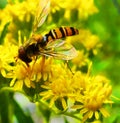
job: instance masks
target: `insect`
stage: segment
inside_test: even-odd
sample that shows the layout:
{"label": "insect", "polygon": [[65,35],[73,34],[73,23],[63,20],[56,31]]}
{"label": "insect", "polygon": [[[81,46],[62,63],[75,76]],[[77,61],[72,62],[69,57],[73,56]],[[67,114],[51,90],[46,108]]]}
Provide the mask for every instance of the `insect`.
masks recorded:
{"label": "insect", "polygon": [[72,45],[66,43],[64,39],[63,41],[62,38],[69,36],[75,35],[79,33],[78,30],[73,27],[62,27],[56,28],[51,30],[43,36],[39,35],[41,34],[36,34],[37,29],[43,24],[46,19],[47,15],[48,16],[50,5],[50,0],[40,0],[40,1],[37,12],[35,18],[32,34],[32,35],[29,39],[27,43],[19,48],[18,51],[18,58],[27,64],[28,67],[30,65],[28,64],[32,61],[33,57],[36,57],[40,55],[45,56],[51,56],[55,58],[65,60],[69,60],[73,58],[77,55],[76,50]]}

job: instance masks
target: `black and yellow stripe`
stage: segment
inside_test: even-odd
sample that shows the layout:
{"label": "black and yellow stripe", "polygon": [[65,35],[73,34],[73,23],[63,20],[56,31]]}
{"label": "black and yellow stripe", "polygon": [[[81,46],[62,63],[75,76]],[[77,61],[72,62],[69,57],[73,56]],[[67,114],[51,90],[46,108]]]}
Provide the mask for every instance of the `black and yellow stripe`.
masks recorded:
{"label": "black and yellow stripe", "polygon": [[58,27],[60,28],[56,28],[49,31],[50,32],[43,37],[47,40],[45,41],[49,42],[51,40],[60,39],[65,37],[74,35],[79,34],[79,33],[78,29],[76,29],[73,27]]}
{"label": "black and yellow stripe", "polygon": [[38,34],[33,35],[35,34],[33,34],[30,40],[33,40],[33,42],[31,42],[28,46],[28,44],[24,46],[21,46],[18,51],[18,58],[25,62],[27,65],[28,66],[30,65],[28,64],[32,61],[32,57],[40,55],[41,51],[41,49],[45,49],[44,48],[47,44],[49,41],[53,41],[57,39],[60,39],[65,37],[74,35],[79,34],[78,30],[73,27],[58,27],[60,28],[56,28],[49,31],[49,33],[45,34],[47,35],[42,36]]}

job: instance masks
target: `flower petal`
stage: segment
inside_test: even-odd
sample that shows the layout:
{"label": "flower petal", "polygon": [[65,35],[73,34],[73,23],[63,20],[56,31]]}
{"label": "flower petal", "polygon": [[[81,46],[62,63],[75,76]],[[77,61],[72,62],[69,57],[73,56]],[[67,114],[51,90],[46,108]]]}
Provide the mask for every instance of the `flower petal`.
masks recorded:
{"label": "flower petal", "polygon": [[110,116],[110,114],[103,108],[101,108],[99,109],[103,116],[106,117]]}

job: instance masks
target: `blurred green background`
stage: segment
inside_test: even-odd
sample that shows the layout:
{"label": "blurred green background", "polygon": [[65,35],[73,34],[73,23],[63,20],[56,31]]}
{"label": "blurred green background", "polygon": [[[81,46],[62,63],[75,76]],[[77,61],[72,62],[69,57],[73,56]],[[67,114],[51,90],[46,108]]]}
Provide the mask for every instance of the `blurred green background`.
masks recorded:
{"label": "blurred green background", "polygon": [[119,76],[120,72],[120,1],[116,0],[106,1],[103,0],[99,1],[96,0],[95,2],[99,10],[99,13],[90,17],[88,20],[87,26],[89,27],[92,32],[98,35],[103,45],[98,55],[97,54],[97,59],[95,58],[93,62],[94,66],[94,70],[95,72],[99,72],[99,71],[103,73],[110,79],[112,84],[113,84],[113,94],[114,94],[118,97],[120,97],[120,74]]}
{"label": "blurred green background", "polygon": [[[120,0],[101,0],[99,1],[95,0],[95,2],[99,10],[99,13],[95,15],[94,15],[89,18],[86,26],[94,33],[98,35],[103,45],[97,56],[97,58],[93,59],[93,72],[96,73],[102,73],[108,77],[111,81],[111,83],[113,87],[113,95],[120,98]],[[114,100],[115,104],[114,103],[111,112],[111,116],[104,122],[113,123],[119,123],[120,121],[120,101],[118,100]]]}
{"label": "blurred green background", "polygon": [[88,25],[92,32],[98,35],[103,45],[103,46],[100,52],[99,52],[100,54],[98,55],[100,59],[100,61],[96,65],[97,69],[95,70],[102,70],[102,72],[105,72],[107,76],[111,79],[114,85],[118,85],[120,82],[119,70],[120,66],[120,58],[119,60],[120,52],[120,2],[119,2],[116,0],[106,1],[103,0],[99,1],[95,1],[97,6],[99,10],[99,13],[90,17],[88,20]]}

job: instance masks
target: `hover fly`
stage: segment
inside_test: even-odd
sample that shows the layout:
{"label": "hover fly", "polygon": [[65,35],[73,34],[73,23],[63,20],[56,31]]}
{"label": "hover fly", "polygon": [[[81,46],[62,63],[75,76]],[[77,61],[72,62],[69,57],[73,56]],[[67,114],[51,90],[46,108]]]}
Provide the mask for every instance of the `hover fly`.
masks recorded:
{"label": "hover fly", "polygon": [[45,56],[51,56],[55,58],[65,60],[69,60],[75,57],[77,53],[76,52],[75,48],[71,45],[70,44],[66,44],[65,40],[62,40],[62,38],[69,36],[75,35],[79,33],[78,30],[73,27],[62,27],[56,28],[51,30],[43,36],[39,35],[41,34],[36,34],[37,29],[43,24],[46,19],[46,18],[48,15],[50,7],[50,0],[40,0],[39,7],[38,5],[38,10],[36,14],[33,28],[32,35],[29,39],[27,43],[19,48],[18,51],[18,58],[27,64],[28,67],[30,65],[28,64],[32,61],[33,57],[36,57],[40,55]]}

